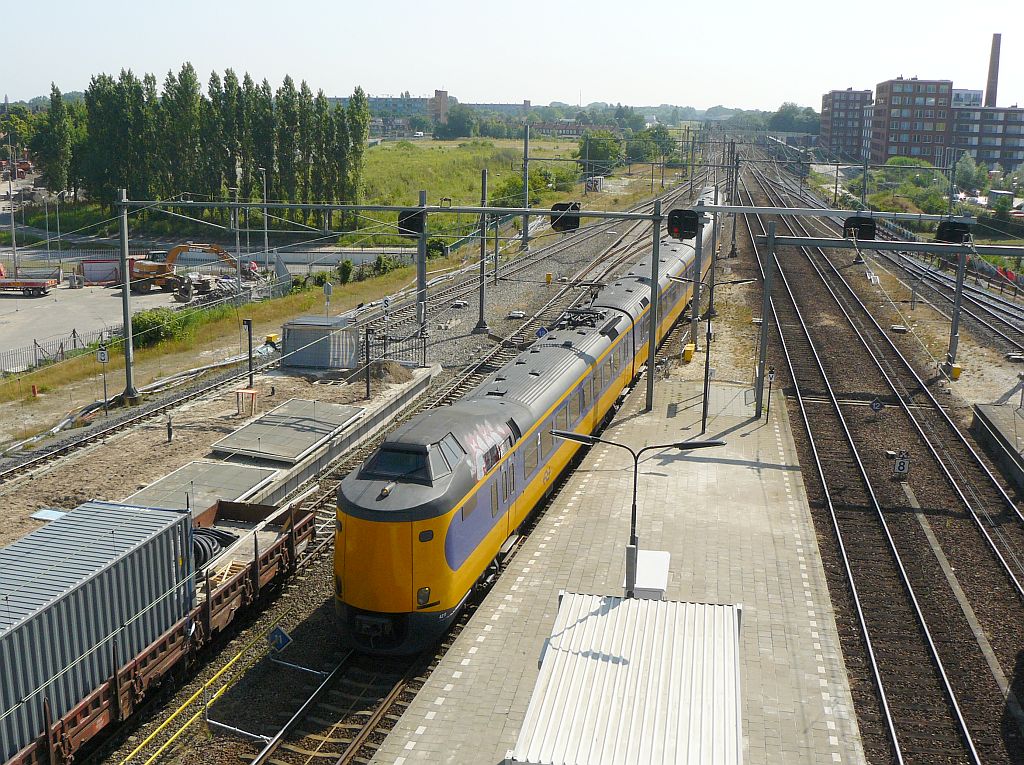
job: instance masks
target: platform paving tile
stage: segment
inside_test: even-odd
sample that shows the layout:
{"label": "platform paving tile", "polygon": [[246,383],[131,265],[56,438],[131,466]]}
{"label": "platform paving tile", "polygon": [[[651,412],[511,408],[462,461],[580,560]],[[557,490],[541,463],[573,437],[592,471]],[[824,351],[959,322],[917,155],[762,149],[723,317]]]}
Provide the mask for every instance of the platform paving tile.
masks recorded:
{"label": "platform paving tile", "polygon": [[[703,437],[726,439],[726,447],[687,453],[647,453],[640,466],[638,527],[641,549],[666,549],[672,554],[668,599],[743,604],[740,642],[744,764],[863,763],[864,759],[824,575],[782,397],[773,400],[770,421],[755,421],[744,388],[725,384],[711,386],[708,433],[700,437],[701,385],[670,380],[659,383],[653,412],[643,413],[643,389],[632,394],[603,436],[637,446]],[[374,763],[500,763],[518,735],[538,672],[539,653],[555,619],[558,591],[621,594],[632,491],[632,460],[624,450],[600,445],[591,450],[374,757]]]}

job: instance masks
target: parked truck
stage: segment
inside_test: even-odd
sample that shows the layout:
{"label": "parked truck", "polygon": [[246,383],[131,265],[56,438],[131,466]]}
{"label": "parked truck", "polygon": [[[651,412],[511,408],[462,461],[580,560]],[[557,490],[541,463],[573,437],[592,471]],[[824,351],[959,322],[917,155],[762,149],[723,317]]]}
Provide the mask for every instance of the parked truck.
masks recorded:
{"label": "parked truck", "polygon": [[0,264],[0,291],[21,291],[25,296],[34,297],[40,297],[49,293],[50,289],[58,285],[58,279],[51,277],[8,277],[2,264]]}

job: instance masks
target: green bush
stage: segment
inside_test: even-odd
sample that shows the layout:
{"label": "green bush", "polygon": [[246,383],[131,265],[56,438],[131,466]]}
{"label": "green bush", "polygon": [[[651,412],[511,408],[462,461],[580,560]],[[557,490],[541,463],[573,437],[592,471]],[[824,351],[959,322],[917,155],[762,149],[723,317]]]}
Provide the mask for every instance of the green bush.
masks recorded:
{"label": "green bush", "polygon": [[438,238],[428,238],[427,245],[427,258],[443,257],[446,253],[446,246],[443,240]]}
{"label": "green bush", "polygon": [[345,285],[351,281],[354,266],[352,260],[347,259],[338,265],[338,279],[340,284]]}

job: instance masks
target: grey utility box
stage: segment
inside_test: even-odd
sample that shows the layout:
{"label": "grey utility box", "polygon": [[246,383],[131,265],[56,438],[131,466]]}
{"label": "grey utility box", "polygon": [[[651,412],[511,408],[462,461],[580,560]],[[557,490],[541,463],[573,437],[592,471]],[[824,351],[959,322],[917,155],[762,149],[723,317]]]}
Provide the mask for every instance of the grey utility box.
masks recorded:
{"label": "grey utility box", "polygon": [[354,369],[360,366],[361,353],[358,327],[348,317],[326,317],[306,316],[286,323],[283,327],[283,366],[323,369]]}
{"label": "grey utility box", "polygon": [[122,667],[187,614],[194,601],[191,517],[187,513],[90,501],[0,550],[0,696],[0,762],[5,762],[44,733],[43,702],[48,702],[55,721],[112,676],[116,664]]}

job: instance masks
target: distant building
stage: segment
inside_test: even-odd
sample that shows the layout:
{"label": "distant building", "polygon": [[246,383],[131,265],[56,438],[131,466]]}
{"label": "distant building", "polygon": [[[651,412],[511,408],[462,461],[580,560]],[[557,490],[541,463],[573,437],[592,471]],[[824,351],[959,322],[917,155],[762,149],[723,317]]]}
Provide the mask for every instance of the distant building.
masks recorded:
{"label": "distant building", "polygon": [[[443,123],[447,121],[449,106],[449,97],[447,91],[435,90],[433,97],[389,96],[368,96],[368,103],[372,116],[391,119],[398,118],[408,118],[414,116],[424,116],[432,118],[436,123]],[[349,99],[345,98],[340,101],[346,105]]]}
{"label": "distant building", "polygon": [[432,120],[437,124],[443,124],[447,122],[449,109],[449,96],[447,91],[443,90],[435,90],[433,98],[428,99],[428,113]]}
{"label": "distant building", "polygon": [[868,104],[863,107],[862,130],[862,141],[859,158],[862,161],[870,157],[870,148],[871,144],[873,120],[875,108],[873,104]]}
{"label": "distant building", "polygon": [[844,90],[833,90],[822,96],[821,123],[819,145],[843,158],[859,159],[862,152],[864,107],[872,103],[872,92],[868,90],[855,90],[851,87]]}
{"label": "distant building", "polygon": [[586,132],[604,131],[618,135],[622,132],[614,125],[587,125],[572,119],[563,119],[555,122],[539,123],[530,126],[531,134],[541,136],[549,136],[578,138],[583,136]]}
{"label": "distant building", "polygon": [[465,105],[476,110],[495,113],[513,117],[522,117],[528,114],[532,107],[530,100],[525,100],[521,103],[467,103]]}
{"label": "distant building", "polygon": [[899,78],[877,83],[869,143],[871,164],[883,164],[895,156],[917,157],[936,164],[942,164],[945,149],[950,145],[952,118],[951,110],[952,80],[921,80],[915,77],[909,79]]}
{"label": "distant building", "polygon": [[980,106],[953,109],[952,142],[954,147],[967,153],[979,163],[984,163],[990,168],[999,163],[1005,171],[1014,171],[1024,165],[1024,109],[1015,105],[1008,107],[986,107]]}
{"label": "distant building", "polygon": [[952,104],[953,108],[962,107],[980,107],[982,104],[983,94],[983,90],[959,89],[952,89]]}

